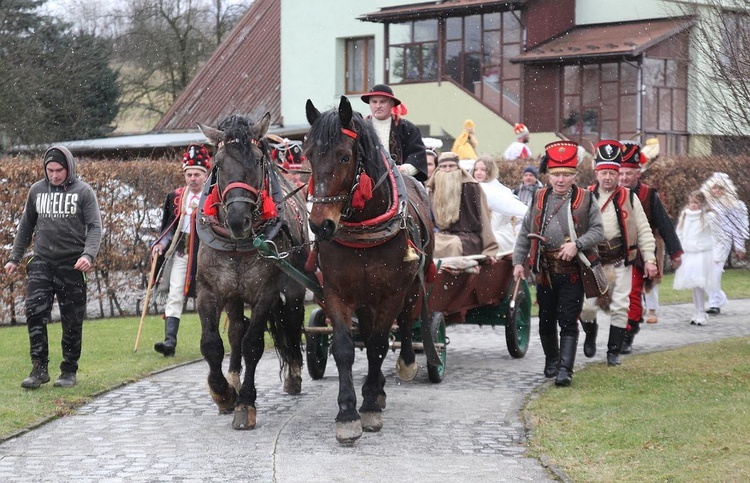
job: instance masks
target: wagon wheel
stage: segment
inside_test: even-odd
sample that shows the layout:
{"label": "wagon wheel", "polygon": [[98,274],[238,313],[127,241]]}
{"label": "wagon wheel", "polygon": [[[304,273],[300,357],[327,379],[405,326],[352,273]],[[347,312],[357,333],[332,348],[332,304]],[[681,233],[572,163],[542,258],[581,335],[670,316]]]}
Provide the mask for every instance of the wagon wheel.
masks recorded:
{"label": "wagon wheel", "polygon": [[427,362],[428,376],[429,380],[434,383],[440,383],[443,379],[445,371],[447,355],[447,347],[446,328],[444,315],[440,312],[435,312],[430,321],[429,330],[434,336],[434,342],[441,361],[443,365],[434,365]]}
{"label": "wagon wheel", "polygon": [[[330,337],[328,334],[314,333],[306,333],[306,358],[308,373],[313,380],[318,380],[324,377],[329,350],[330,342]],[[324,312],[320,307],[312,311],[308,323],[308,327],[326,327],[326,316]]]}
{"label": "wagon wheel", "polygon": [[515,286],[515,282],[512,278],[506,292],[507,295],[504,301],[506,316],[505,332],[507,345],[509,353],[513,358],[523,358],[527,351],[530,339],[531,297],[527,282],[522,280],[517,294],[515,300],[515,305],[512,309],[510,305],[513,295],[513,290]]}

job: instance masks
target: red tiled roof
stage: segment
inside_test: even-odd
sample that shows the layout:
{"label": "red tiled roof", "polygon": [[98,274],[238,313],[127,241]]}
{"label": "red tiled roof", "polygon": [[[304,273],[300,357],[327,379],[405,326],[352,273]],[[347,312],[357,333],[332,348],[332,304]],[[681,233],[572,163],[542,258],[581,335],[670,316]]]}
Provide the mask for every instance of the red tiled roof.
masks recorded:
{"label": "red tiled roof", "polygon": [[383,23],[397,21],[416,20],[448,16],[457,16],[501,11],[517,8],[529,0],[508,0],[504,1],[472,0],[445,0],[381,8],[378,12],[361,15],[358,20]]}
{"label": "red tiled roof", "polygon": [[280,61],[280,18],[281,2],[277,0],[255,0],[240,21],[187,86],[164,117],[155,126],[154,131],[175,131],[195,128],[198,122],[213,126],[230,114],[246,114],[258,119],[267,111],[271,113],[271,124],[281,124]]}
{"label": "red tiled roof", "polygon": [[692,26],[692,20],[688,18],[672,18],[670,19],[654,19],[645,21],[600,25],[593,25],[576,27],[512,59],[511,62],[526,63],[538,63],[555,62],[566,60],[606,57],[635,57],[652,47]]}

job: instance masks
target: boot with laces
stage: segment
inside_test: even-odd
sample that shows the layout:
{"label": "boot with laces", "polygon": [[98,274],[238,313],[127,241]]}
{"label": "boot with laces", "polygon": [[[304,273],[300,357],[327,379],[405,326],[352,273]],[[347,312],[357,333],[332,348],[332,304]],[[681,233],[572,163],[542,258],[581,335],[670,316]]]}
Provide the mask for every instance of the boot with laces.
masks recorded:
{"label": "boot with laces", "polygon": [[33,367],[31,373],[22,381],[21,386],[28,389],[38,389],[41,385],[50,381],[47,364],[40,361],[33,361]]}

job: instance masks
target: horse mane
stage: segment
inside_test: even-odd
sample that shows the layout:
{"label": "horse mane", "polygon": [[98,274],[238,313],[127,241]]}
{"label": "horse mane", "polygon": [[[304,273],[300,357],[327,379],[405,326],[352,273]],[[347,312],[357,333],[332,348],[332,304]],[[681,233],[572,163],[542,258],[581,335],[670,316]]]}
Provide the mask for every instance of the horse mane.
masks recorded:
{"label": "horse mane", "polygon": [[357,134],[357,143],[359,147],[357,154],[366,172],[372,179],[377,179],[382,175],[386,168],[381,158],[384,154],[381,150],[380,142],[372,124],[368,121],[358,112],[353,112],[352,119],[352,126],[342,126],[337,109],[333,109],[321,113],[316,122],[312,125],[307,137],[306,153],[313,149],[317,149],[323,154],[334,146],[343,134],[341,128],[353,129]]}
{"label": "horse mane", "polygon": [[[252,147],[255,136],[253,129],[255,121],[248,116],[236,114],[227,117],[219,123],[218,129],[223,132],[223,140],[226,146],[230,144],[236,147],[240,152],[240,158],[245,165],[250,160],[256,159],[252,153]],[[264,137],[257,140],[261,150],[266,156],[269,152],[269,141]]]}

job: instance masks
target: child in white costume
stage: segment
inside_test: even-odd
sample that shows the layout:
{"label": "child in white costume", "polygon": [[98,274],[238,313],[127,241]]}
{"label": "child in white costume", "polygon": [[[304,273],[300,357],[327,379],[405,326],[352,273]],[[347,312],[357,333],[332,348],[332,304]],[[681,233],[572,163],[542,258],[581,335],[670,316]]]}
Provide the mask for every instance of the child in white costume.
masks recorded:
{"label": "child in white costume", "polygon": [[677,290],[686,289],[693,289],[694,314],[690,322],[693,325],[705,325],[708,319],[705,310],[705,305],[709,290],[715,289],[715,279],[712,275],[713,271],[713,248],[716,242],[716,237],[711,227],[716,227],[717,218],[706,202],[705,196],[699,189],[690,194],[687,205],[680,214],[676,230],[684,251],[681,265],[675,272],[673,288]]}

